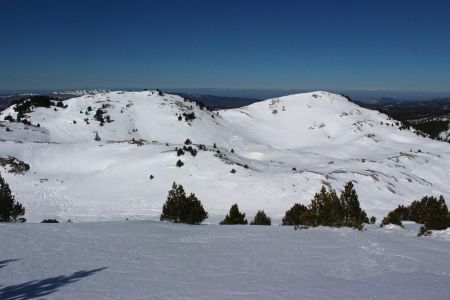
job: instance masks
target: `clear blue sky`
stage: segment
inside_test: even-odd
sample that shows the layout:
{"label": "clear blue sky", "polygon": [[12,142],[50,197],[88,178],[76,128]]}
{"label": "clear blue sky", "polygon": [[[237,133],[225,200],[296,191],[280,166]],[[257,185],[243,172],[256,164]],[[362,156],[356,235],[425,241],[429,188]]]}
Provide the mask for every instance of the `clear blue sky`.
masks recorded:
{"label": "clear blue sky", "polygon": [[0,0],[0,90],[49,88],[53,89],[98,87],[105,88],[185,87],[196,88],[246,88],[299,89],[303,88],[344,89],[383,89],[437,91],[450,91],[450,1],[375,1],[337,1],[248,1],[244,0],[212,1],[189,0],[179,1],[110,1],[90,0],[41,1]]}

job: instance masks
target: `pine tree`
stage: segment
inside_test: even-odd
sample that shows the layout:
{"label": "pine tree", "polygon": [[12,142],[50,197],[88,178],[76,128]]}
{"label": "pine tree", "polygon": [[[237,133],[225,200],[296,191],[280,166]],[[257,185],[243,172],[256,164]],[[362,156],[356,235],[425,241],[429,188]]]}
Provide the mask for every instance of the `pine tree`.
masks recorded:
{"label": "pine tree", "polygon": [[399,226],[403,228],[403,225],[400,218],[398,214],[391,210],[385,218],[384,217],[380,225],[380,227],[382,227],[389,224],[393,224]]}
{"label": "pine tree", "polygon": [[15,201],[15,198],[10,189],[8,185],[0,174],[0,222],[25,222],[27,219],[20,217],[25,214],[25,208],[19,203]]}
{"label": "pine tree", "polygon": [[410,220],[410,216],[409,218],[410,212],[410,207],[407,207],[403,205],[399,205],[394,211],[399,217],[402,220]]}
{"label": "pine tree", "polygon": [[282,225],[300,225],[300,215],[304,213],[307,209],[307,207],[306,206],[299,203],[295,203],[288,211],[286,211],[285,215],[282,220]]}
{"label": "pine tree", "polygon": [[180,148],[180,149],[177,150],[177,156],[180,156],[185,154],[184,150]]}
{"label": "pine tree", "polygon": [[204,209],[199,199],[192,193],[187,197],[182,185],[178,185],[174,182],[170,191],[169,191],[167,199],[163,207],[162,213],[160,217],[160,221],[170,221],[176,223],[199,224],[208,218],[208,213]]}
{"label": "pine tree", "polygon": [[315,194],[313,199],[312,199],[307,211],[301,215],[301,220],[305,225],[314,226],[341,226],[342,222],[343,210],[338,197],[334,190],[326,191],[328,190],[323,185],[320,192]]}
{"label": "pine tree", "polygon": [[263,210],[259,210],[255,216],[253,220],[250,224],[251,225],[271,225],[271,221],[270,217],[267,216]]}
{"label": "pine tree", "polygon": [[424,224],[427,230],[442,230],[448,228],[450,224],[449,213],[448,208],[442,195],[438,199],[435,197],[428,197],[425,204],[427,211],[424,222]]}
{"label": "pine tree", "polygon": [[358,198],[358,196],[351,181],[350,181],[344,186],[344,190],[341,193],[340,198],[343,214],[342,225],[352,227],[359,228],[364,223],[368,223],[367,216],[365,212],[360,208],[360,204]]}
{"label": "pine tree", "polygon": [[179,159],[176,164],[177,167],[181,167],[185,164]]}
{"label": "pine tree", "polygon": [[235,205],[232,205],[229,211],[229,214],[219,223],[222,225],[227,225],[244,224],[244,225],[248,223],[246,219],[245,218],[245,213],[240,213],[239,209],[237,204],[233,204]]}

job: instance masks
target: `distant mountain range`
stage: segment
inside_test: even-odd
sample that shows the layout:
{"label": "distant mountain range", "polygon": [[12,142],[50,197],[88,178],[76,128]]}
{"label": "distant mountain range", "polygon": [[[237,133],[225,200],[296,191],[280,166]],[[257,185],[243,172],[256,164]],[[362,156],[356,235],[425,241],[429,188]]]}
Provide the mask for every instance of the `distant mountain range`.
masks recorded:
{"label": "distant mountain range", "polygon": [[[350,91],[352,101],[363,107],[378,110],[396,119],[409,123],[424,132],[435,138],[441,138],[450,142],[450,132],[449,128],[450,120],[450,95],[447,97],[441,97],[447,93],[431,93],[419,92],[417,95],[412,92],[378,91]],[[237,108],[259,102],[264,100],[260,98],[254,97],[232,96],[240,91],[245,95],[256,95],[272,94],[277,95],[282,91],[278,90],[244,90],[210,89],[181,89],[183,91],[188,90],[193,92],[178,92],[180,89],[175,89],[174,93],[198,102],[211,109],[218,109]],[[90,90],[77,90],[52,92],[43,94],[63,100],[84,95],[103,93],[109,92],[108,90],[98,89]],[[14,103],[31,95],[38,95],[33,93],[16,93],[0,95],[0,110],[4,109]],[[395,95],[400,98],[385,97],[384,94]],[[207,92],[220,94],[203,94],[194,92]],[[434,96],[442,96],[439,98],[430,98]],[[422,97],[427,97],[425,101]]]}

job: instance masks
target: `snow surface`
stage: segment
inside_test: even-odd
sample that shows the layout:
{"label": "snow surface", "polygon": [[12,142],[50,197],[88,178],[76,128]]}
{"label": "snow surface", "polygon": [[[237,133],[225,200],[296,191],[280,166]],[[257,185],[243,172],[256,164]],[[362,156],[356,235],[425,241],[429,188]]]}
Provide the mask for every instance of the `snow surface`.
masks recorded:
{"label": "snow surface", "polygon": [[352,229],[319,228],[295,231],[291,226],[230,226],[208,225],[193,226],[149,221],[123,221],[115,222],[44,224],[0,224],[0,299],[209,299],[447,299],[450,292],[450,242],[433,237],[416,237],[418,226],[406,223],[406,230],[397,227],[381,228],[369,225],[367,231],[360,232]]}
{"label": "snow surface", "polygon": [[[25,205],[28,222],[40,222],[43,218],[71,219],[77,222],[88,221],[138,219],[158,219],[169,189],[174,181],[183,185],[187,191],[197,195],[210,215],[209,223],[216,223],[226,214],[230,206],[236,202],[250,219],[258,209],[264,209],[277,223],[292,204],[298,202],[307,204],[323,183],[340,191],[346,181],[353,180],[363,209],[379,219],[399,204],[407,204],[426,195],[441,195],[450,200],[450,144],[416,136],[412,131],[400,130],[395,122],[379,112],[362,108],[339,95],[322,92],[306,93],[271,99],[241,108],[209,112],[177,95],[165,94],[161,95],[156,91],[139,92],[108,92],[85,95],[64,101],[68,108],[36,108],[27,118],[34,124],[40,123],[40,128],[0,120],[0,157],[12,156],[30,165],[30,170],[23,175],[8,173],[8,169],[0,170],[19,201]],[[189,153],[177,158],[175,147],[181,147],[188,137],[195,144],[205,144],[208,151],[199,151],[195,158]],[[102,106],[113,121],[102,126],[94,118],[95,111]],[[191,122],[178,121],[178,114],[194,112],[197,118]],[[11,107],[2,112],[1,119],[9,114],[15,117],[16,113]],[[174,165],[179,158],[186,164],[181,169]],[[143,142],[142,147],[132,143],[133,139]],[[217,156],[214,142],[222,154],[222,158]],[[96,131],[101,138],[100,142],[94,141]],[[93,109],[87,116],[89,105]]]}
{"label": "snow surface", "polygon": [[439,138],[440,136],[443,140],[447,141],[450,141],[450,128],[446,131],[444,131],[439,134]]}

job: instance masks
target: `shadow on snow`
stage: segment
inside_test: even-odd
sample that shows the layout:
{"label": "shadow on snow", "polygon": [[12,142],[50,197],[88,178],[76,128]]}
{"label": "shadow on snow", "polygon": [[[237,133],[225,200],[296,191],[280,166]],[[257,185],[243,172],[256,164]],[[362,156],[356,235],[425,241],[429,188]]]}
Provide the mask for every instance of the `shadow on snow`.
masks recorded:
{"label": "shadow on snow", "polygon": [[[7,300],[15,300],[32,299],[42,297],[50,294],[57,291],[61,287],[76,282],[82,278],[90,276],[107,268],[105,267],[101,268],[95,269],[88,271],[84,270],[76,272],[70,275],[63,275],[45,279],[39,280],[35,280],[16,285],[12,285],[0,288],[0,299]],[[5,262],[14,261],[14,260],[0,262],[0,265]]]}
{"label": "shadow on snow", "polygon": [[0,269],[6,266],[8,263],[20,260],[19,258],[15,259],[9,259],[1,261],[0,262]]}

